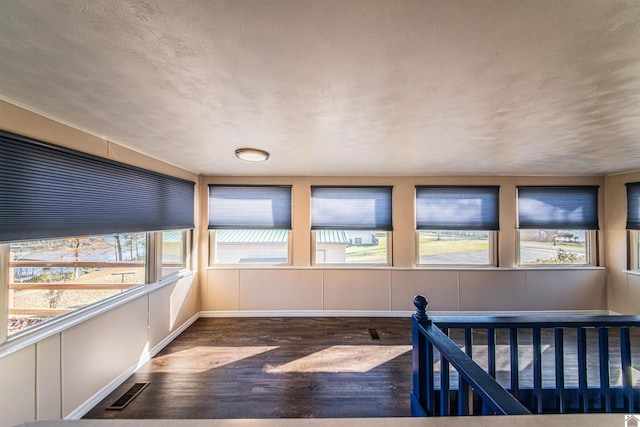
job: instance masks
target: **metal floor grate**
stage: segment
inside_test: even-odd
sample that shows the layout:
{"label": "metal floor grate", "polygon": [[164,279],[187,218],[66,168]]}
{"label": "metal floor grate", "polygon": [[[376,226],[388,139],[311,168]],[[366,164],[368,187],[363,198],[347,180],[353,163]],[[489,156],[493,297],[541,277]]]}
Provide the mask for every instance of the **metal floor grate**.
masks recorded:
{"label": "metal floor grate", "polygon": [[136,383],[126,392],[110,406],[105,409],[107,410],[121,410],[123,409],[149,385],[149,383]]}
{"label": "metal floor grate", "polygon": [[373,340],[380,340],[380,337],[376,329],[369,329],[369,333],[370,333],[372,341]]}

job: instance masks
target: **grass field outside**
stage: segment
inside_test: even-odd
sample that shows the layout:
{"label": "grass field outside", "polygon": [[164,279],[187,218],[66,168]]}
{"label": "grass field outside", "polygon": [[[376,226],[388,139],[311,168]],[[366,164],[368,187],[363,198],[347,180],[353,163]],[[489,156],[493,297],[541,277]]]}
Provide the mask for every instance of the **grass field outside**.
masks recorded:
{"label": "grass field outside", "polygon": [[362,263],[383,264],[387,264],[387,238],[386,233],[380,233],[377,237],[377,245],[351,245],[346,247],[346,263]]}
{"label": "grass field outside", "polygon": [[[481,251],[488,252],[489,246],[488,238],[481,239],[465,237],[461,238],[442,238],[439,240],[430,236],[420,234],[420,257],[425,257],[443,254],[461,254]],[[346,263],[387,263],[387,236],[378,236],[378,243],[375,245],[351,245],[346,248]]]}

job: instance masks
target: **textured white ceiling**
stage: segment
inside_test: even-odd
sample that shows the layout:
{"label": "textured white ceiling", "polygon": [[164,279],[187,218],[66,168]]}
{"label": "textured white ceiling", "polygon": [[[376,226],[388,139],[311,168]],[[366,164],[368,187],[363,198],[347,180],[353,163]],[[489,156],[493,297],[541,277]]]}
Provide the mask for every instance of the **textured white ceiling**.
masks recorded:
{"label": "textured white ceiling", "polygon": [[[586,0],[405,0],[231,1],[119,0],[2,0],[0,4],[0,96],[190,171],[213,175],[458,175],[483,174],[597,175],[640,169],[640,1]],[[270,161],[259,164],[242,162],[234,158],[234,150],[247,145],[270,151]]]}

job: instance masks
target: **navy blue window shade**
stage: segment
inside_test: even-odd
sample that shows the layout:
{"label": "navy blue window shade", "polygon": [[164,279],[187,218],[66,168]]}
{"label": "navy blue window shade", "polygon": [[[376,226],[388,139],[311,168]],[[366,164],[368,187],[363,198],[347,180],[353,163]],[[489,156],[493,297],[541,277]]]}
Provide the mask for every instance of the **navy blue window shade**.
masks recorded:
{"label": "navy blue window shade", "polygon": [[117,233],[194,228],[194,183],[77,151],[60,147],[0,130],[0,242]]}
{"label": "navy blue window shade", "polygon": [[373,230],[392,231],[392,186],[370,186],[366,187],[358,186],[311,186],[311,230],[332,229],[355,230]]}
{"label": "navy blue window shade", "polygon": [[423,230],[499,230],[499,186],[416,186],[416,229]]}
{"label": "navy blue window shade", "polygon": [[598,230],[598,186],[518,186],[518,229],[565,229]]}
{"label": "navy blue window shade", "polygon": [[626,228],[629,230],[640,230],[640,183],[626,183],[627,191],[627,221]]}
{"label": "navy blue window shade", "polygon": [[291,186],[255,186],[233,185],[209,185],[209,229],[291,229]]}

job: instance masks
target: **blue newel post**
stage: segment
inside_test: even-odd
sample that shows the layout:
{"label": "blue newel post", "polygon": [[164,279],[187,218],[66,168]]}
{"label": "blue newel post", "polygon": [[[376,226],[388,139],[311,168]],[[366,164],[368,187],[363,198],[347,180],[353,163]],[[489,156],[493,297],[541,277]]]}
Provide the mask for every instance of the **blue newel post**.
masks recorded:
{"label": "blue newel post", "polygon": [[416,308],[416,312],[412,317],[412,345],[413,385],[411,393],[411,416],[427,416],[432,414],[432,407],[433,396],[431,396],[433,387],[428,387],[429,382],[433,382],[433,347],[427,344],[427,340],[423,333],[419,331],[419,325],[426,327],[431,323],[426,313],[426,309],[428,302],[426,298],[421,295],[416,295],[413,301]]}
{"label": "blue newel post", "polygon": [[419,320],[427,320],[428,318],[426,312],[426,308],[428,304],[428,300],[424,296],[420,295],[415,295],[413,302],[417,312],[413,315]]}

